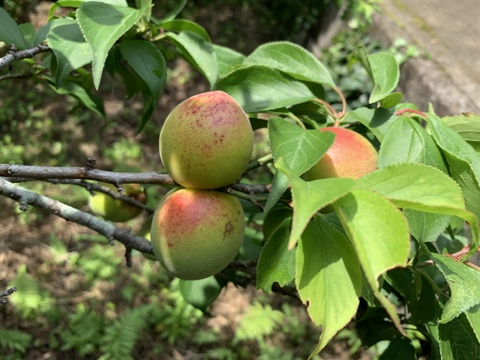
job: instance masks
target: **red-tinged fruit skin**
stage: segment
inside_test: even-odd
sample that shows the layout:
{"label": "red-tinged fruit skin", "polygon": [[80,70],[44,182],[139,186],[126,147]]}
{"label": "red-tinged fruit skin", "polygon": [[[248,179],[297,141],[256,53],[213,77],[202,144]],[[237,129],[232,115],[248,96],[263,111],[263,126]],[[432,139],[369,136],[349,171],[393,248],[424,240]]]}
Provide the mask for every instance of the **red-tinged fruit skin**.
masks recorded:
{"label": "red-tinged fruit skin", "polygon": [[327,152],[303,177],[307,180],[314,180],[318,179],[343,177],[357,179],[377,169],[377,165],[378,155],[376,150],[370,142],[360,134],[348,129],[336,127],[328,127],[320,129],[322,131],[329,131],[336,134],[334,142]]}
{"label": "red-tinged fruit skin", "polygon": [[243,209],[238,199],[232,195],[212,190],[205,190],[181,188],[173,190],[164,197],[154,213],[150,235],[153,249],[156,257],[167,271],[178,278],[186,280],[196,280],[206,278],[223,270],[237,255],[244,239],[245,229],[245,223]]}
{"label": "red-tinged fruit skin", "polygon": [[160,156],[167,171],[175,182],[187,188],[204,189],[216,189],[229,185],[239,179],[243,174],[250,159],[253,147],[253,133],[249,119],[247,115],[233,97],[222,91],[211,91],[192,96],[175,107],[168,116],[163,125],[159,138]]}

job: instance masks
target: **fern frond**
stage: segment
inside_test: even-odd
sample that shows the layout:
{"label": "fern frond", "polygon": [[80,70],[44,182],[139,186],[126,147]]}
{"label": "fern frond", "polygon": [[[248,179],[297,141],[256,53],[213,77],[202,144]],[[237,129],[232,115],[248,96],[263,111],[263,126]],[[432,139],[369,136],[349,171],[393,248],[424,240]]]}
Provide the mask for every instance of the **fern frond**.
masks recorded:
{"label": "fern frond", "polygon": [[269,305],[264,306],[257,302],[252,305],[241,321],[235,335],[234,340],[235,342],[249,340],[261,341],[263,337],[272,334],[276,326],[282,322],[284,316],[282,312],[275,310]]}
{"label": "fern frond", "polygon": [[118,360],[116,359],[128,360],[133,359],[131,354],[135,346],[138,339],[147,323],[147,317],[150,311],[151,307],[150,305],[145,305],[138,308],[130,309],[124,313],[105,329],[105,335],[102,339],[102,345],[101,349],[104,354],[100,359],[106,359]]}
{"label": "fern frond", "polygon": [[0,349],[9,350],[13,350],[19,353],[24,354],[26,351],[32,340],[32,336],[28,334],[15,330],[4,329],[0,329]]}

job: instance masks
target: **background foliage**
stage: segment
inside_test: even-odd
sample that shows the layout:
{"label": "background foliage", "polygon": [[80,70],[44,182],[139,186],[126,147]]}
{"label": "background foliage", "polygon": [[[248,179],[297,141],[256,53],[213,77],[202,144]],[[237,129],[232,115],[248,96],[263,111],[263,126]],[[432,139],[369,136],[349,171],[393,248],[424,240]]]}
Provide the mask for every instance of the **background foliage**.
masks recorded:
{"label": "background foliage", "polygon": [[[298,298],[261,293],[247,285],[252,274],[237,272],[233,281],[247,289],[238,292],[231,286],[221,291],[226,310],[218,300],[212,307],[199,306],[184,283],[170,278],[156,262],[149,262],[136,252],[132,269],[124,267],[123,249],[107,246],[104,238],[73,225],[65,229],[64,222],[42,211],[29,211],[20,217],[13,203],[2,199],[0,238],[5,242],[0,277],[19,292],[10,298],[10,306],[1,308],[0,348],[7,359],[36,358],[51,352],[67,358],[124,359],[179,355],[226,359],[249,358],[302,359],[325,348],[321,356],[369,357],[414,359],[426,355],[448,358],[478,355],[477,309],[479,296],[477,271],[440,253],[473,252],[479,240],[476,197],[478,193],[478,154],[465,142],[464,117],[446,120],[418,111],[413,104],[401,104],[401,95],[394,92],[398,77],[398,63],[415,52],[401,43],[383,52],[361,32],[360,23],[370,20],[375,1],[351,1],[343,3],[353,16],[348,24],[356,30],[341,32],[319,61],[294,43],[286,42],[256,45],[236,38],[234,50],[210,44],[211,32],[191,21],[173,21],[180,7],[173,2],[153,9],[153,21],[142,0],[117,9],[121,24],[94,24],[111,9],[104,4],[67,4],[60,1],[54,6],[80,6],[75,18],[51,19],[53,26],[33,37],[32,27],[22,26],[19,34],[0,34],[22,49],[47,38],[55,53],[44,57],[41,65],[27,58],[9,71],[28,79],[5,79],[0,116],[0,153],[8,164],[83,165],[87,156],[99,156],[98,167],[103,169],[139,171],[158,168],[158,129],[169,110],[184,97],[215,87],[233,94],[252,115],[254,126],[266,127],[253,113],[271,112],[268,128],[257,132],[256,158],[272,150],[275,165],[249,173],[249,183],[269,181],[274,171],[272,190],[264,207],[272,209],[290,184],[295,208],[294,219],[285,221],[267,240],[262,235],[263,214],[246,205],[250,228],[239,259],[245,261],[259,257],[256,288],[270,294],[276,282],[286,291],[298,290]],[[355,183],[347,178],[307,183],[298,176],[317,161],[333,140],[315,130],[334,119],[368,136],[380,150],[379,170]],[[328,2],[286,2],[283,8],[239,0],[217,16],[252,12],[263,15],[254,20],[261,29],[274,29],[275,36],[305,44],[316,25],[314,20],[324,9]],[[32,182],[24,186],[86,210],[87,191],[75,187]],[[210,3],[192,2],[181,13],[194,19],[210,13]],[[149,186],[149,205],[152,209],[167,189]],[[239,30],[221,29],[218,44],[231,42]],[[241,95],[245,79],[252,80],[249,94],[262,101],[250,101]],[[311,215],[333,202],[337,215]],[[20,19],[23,14],[8,0],[3,5]],[[319,301],[319,288],[338,288]],[[138,232],[146,216],[127,224]],[[311,65],[306,70],[291,60],[297,56]],[[341,88],[349,107],[344,106],[334,85]],[[252,26],[254,38],[274,40],[269,34],[259,35]],[[263,93],[258,88],[273,83],[279,85]],[[41,145],[32,147],[25,139],[34,139]],[[305,151],[301,162],[297,157],[300,146]],[[223,61],[215,62],[207,47]],[[275,262],[289,265],[280,271]],[[105,38],[95,36],[105,28]],[[408,108],[413,118],[401,113]],[[299,301],[310,304],[306,311]],[[311,102],[317,96],[324,103]],[[89,52],[88,42],[97,51]],[[93,61],[92,67],[81,68]]]}

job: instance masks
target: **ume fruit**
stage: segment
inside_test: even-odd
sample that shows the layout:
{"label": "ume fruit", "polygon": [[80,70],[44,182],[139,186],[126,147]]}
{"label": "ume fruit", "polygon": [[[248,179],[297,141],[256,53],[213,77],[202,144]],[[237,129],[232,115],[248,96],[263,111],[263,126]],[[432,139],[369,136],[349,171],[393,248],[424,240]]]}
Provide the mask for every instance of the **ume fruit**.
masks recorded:
{"label": "ume fruit", "polygon": [[236,256],[243,242],[245,230],[245,223],[243,209],[238,199],[231,195],[217,191],[180,188],[171,191],[162,200],[154,213],[150,235],[153,248],[155,255],[167,271],[179,278],[186,280],[194,280],[206,278],[223,270]]}
{"label": "ume fruit", "polygon": [[378,155],[376,150],[368,140],[356,132],[348,129],[336,127],[328,127],[320,129],[323,131],[329,131],[336,134],[334,142],[327,152],[303,177],[307,180],[314,180],[318,179],[343,177],[357,179],[377,169],[377,163]]}
{"label": "ume fruit", "polygon": [[161,159],[167,171],[175,182],[187,188],[204,189],[215,189],[226,186],[234,182],[242,176],[250,159],[253,146],[253,134],[249,118],[234,98],[222,91],[211,91],[192,96],[175,107],[167,117],[161,131],[159,141]]}

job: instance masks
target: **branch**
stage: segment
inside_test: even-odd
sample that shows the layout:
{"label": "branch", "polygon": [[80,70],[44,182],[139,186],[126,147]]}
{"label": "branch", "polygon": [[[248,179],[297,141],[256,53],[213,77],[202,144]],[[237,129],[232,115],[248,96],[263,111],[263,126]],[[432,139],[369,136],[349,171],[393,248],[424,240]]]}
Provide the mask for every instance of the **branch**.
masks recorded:
{"label": "branch", "polygon": [[36,55],[43,52],[50,51],[50,48],[46,45],[39,44],[33,48],[21,50],[16,50],[12,49],[4,56],[0,60],[0,68],[6,67],[10,64],[15,61],[20,60],[27,58],[31,58]]}
{"label": "branch", "polygon": [[121,172],[114,172],[88,168],[90,167],[63,167],[33,166],[0,164],[0,177],[11,178],[19,178],[35,180],[51,181],[53,179],[74,179],[91,180],[109,183],[114,185],[130,183],[169,185],[173,186],[176,185],[168,174],[161,174],[158,172],[145,172],[141,173]]}
{"label": "branch", "polygon": [[6,290],[2,293],[0,295],[0,304],[4,304],[7,303],[7,299],[6,298],[12,294],[17,290],[16,287],[13,287]]}
{"label": "branch", "polygon": [[[38,180],[55,183],[72,183],[86,187],[84,180],[90,180],[113,184],[118,187],[122,184],[130,183],[145,184],[152,184],[168,186],[178,186],[168,174],[162,174],[158,172],[144,172],[140,173],[126,172],[116,172],[94,169],[90,166],[82,167],[60,167],[38,166],[0,164],[0,177],[8,178],[12,182],[23,182],[27,181]],[[270,185],[262,185],[240,184],[236,183],[231,185],[232,189],[251,195],[260,194],[267,194],[270,190]],[[91,190],[103,190],[93,188]],[[114,194],[108,193],[114,197]]]}
{"label": "branch", "polygon": [[90,214],[60,202],[15,185],[0,177],[0,194],[19,202],[21,211],[26,211],[29,205],[40,208],[65,219],[85,226],[105,236],[112,244],[114,239],[120,242],[128,248],[135,249],[141,252],[153,254],[151,243],[142,237],[130,233],[130,230],[123,228],[118,228],[111,223],[100,219]]}

